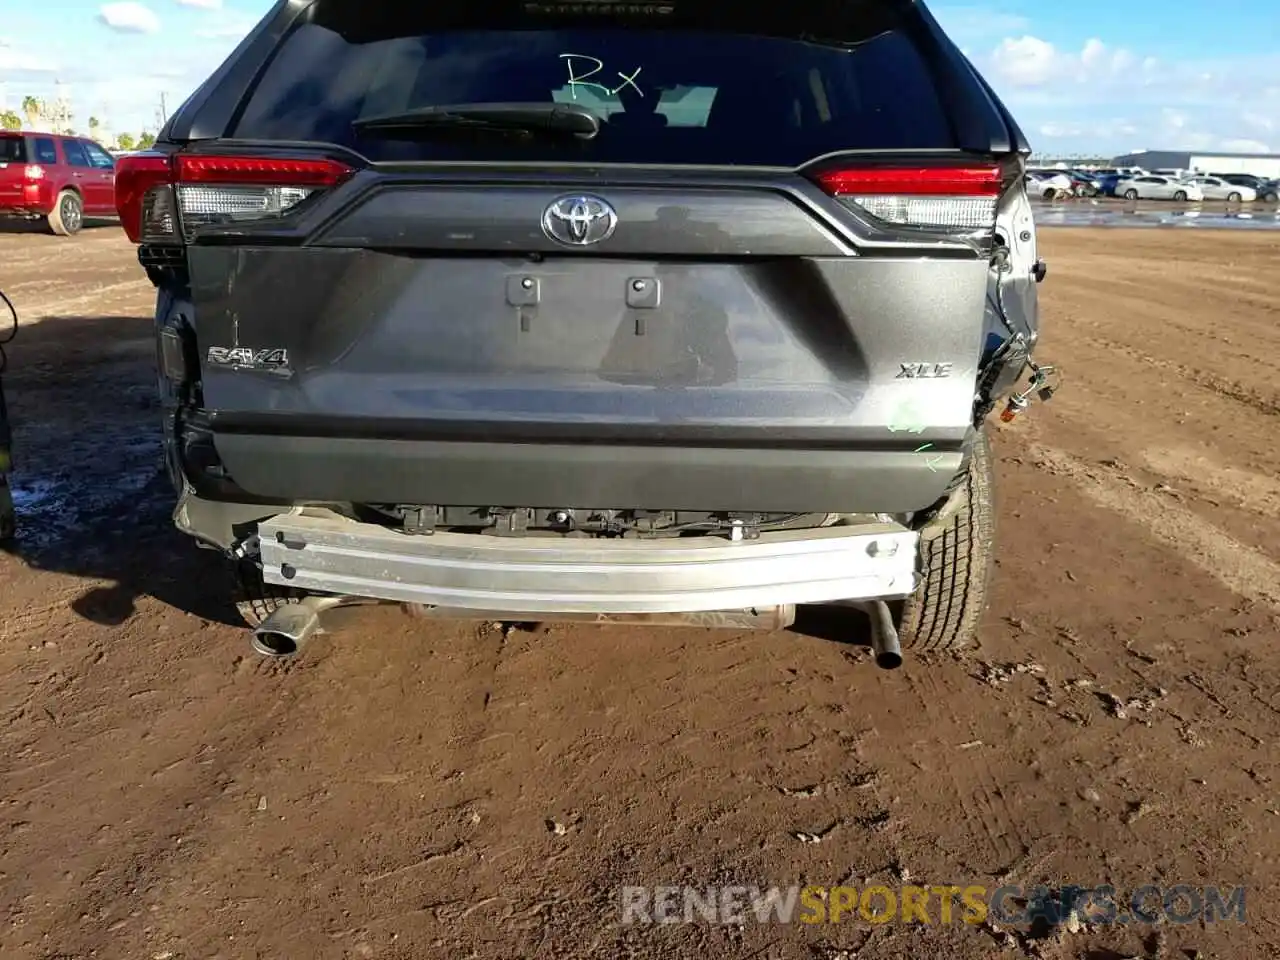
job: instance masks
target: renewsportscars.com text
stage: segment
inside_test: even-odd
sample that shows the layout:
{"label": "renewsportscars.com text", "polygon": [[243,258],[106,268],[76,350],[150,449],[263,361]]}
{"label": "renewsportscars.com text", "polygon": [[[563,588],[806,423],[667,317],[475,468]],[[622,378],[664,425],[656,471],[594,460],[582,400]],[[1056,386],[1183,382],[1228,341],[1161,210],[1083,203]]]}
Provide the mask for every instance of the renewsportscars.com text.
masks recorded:
{"label": "renewsportscars.com text", "polygon": [[1109,885],[1059,887],[1006,885],[994,889],[983,885],[820,886],[790,887],[717,886],[703,887],[659,886],[628,886],[621,889],[621,920],[623,924],[673,923],[793,923],[816,924],[849,922],[981,925],[989,920],[1011,927],[1064,924],[1071,915],[1094,924],[1210,923],[1220,921],[1245,922],[1245,888],[1177,884],[1169,886],[1144,885],[1126,892]]}

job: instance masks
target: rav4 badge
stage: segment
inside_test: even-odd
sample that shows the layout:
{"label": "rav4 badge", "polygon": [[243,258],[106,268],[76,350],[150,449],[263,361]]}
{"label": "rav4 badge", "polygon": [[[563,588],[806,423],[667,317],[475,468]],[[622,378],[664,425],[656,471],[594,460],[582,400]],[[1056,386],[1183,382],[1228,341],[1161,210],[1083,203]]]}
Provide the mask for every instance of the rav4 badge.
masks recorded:
{"label": "rav4 badge", "polygon": [[209,347],[207,354],[207,362],[214,366],[250,370],[258,370],[276,372],[288,372],[289,359],[287,350],[283,348],[254,349],[245,347]]}

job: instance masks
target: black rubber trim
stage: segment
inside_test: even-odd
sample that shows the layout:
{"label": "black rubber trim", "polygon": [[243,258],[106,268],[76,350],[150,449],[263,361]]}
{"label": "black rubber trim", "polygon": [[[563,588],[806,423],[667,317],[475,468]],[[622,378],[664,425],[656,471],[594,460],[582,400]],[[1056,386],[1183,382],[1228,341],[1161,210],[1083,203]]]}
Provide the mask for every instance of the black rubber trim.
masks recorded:
{"label": "black rubber trim", "polygon": [[789,448],[697,447],[670,445],[446,442],[215,433],[213,443],[234,484],[255,496],[290,501],[514,506],[535,505],[600,508],[764,512],[901,513],[917,511],[937,501],[963,465],[964,453],[881,449],[849,451]]}
{"label": "black rubber trim", "polygon": [[[914,451],[922,445],[919,436],[904,431],[895,433],[880,428],[851,430],[847,427],[811,428],[711,425],[589,424],[580,425],[509,421],[481,421],[376,419],[261,413],[229,413],[210,411],[204,423],[220,436],[247,435],[309,438],[466,443],[479,441],[512,444],[566,444],[604,446],[657,446],[684,445],[709,449],[741,447],[764,450],[817,450],[885,453]],[[963,436],[948,441],[931,437],[930,449],[936,453],[959,452],[963,446]]]}

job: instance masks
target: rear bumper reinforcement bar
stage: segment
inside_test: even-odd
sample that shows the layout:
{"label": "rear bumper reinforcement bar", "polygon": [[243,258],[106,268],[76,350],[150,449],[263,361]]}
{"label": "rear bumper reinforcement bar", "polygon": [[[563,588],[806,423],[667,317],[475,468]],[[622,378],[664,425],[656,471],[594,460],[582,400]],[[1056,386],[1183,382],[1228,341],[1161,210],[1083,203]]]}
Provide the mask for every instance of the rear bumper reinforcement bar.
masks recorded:
{"label": "rear bumper reinforcement bar", "polygon": [[915,588],[916,533],[892,523],[761,534],[759,538],[734,542],[718,537],[640,540],[549,537],[508,537],[440,532],[418,536],[347,519],[324,509],[305,508],[263,520],[257,528],[265,581],[310,591],[464,609],[536,614],[577,613],[664,613],[739,609],[763,606],[904,597]]}

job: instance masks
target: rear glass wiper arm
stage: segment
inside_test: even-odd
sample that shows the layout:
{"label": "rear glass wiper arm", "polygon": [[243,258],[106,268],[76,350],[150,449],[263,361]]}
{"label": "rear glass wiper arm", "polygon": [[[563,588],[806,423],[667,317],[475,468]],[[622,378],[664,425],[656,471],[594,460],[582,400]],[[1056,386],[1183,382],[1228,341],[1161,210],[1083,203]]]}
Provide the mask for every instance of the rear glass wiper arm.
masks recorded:
{"label": "rear glass wiper arm", "polygon": [[354,130],[404,136],[428,135],[434,129],[489,129],[576,136],[589,140],[599,133],[602,121],[592,112],[579,104],[536,103],[478,103],[429,106],[398,113],[361,118],[351,123]]}

